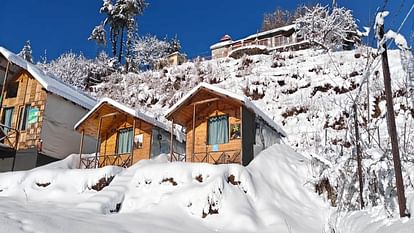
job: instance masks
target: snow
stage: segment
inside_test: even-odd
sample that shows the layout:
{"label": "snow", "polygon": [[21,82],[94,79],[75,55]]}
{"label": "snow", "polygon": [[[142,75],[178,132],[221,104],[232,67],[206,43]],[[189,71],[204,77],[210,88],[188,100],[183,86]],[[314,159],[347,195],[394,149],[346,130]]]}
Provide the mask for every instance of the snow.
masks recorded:
{"label": "snow", "polygon": [[[321,233],[325,228],[324,220],[328,217],[331,208],[311,190],[312,186],[306,185],[309,174],[309,160],[285,145],[276,145],[260,153],[247,167],[236,165],[215,165],[196,163],[169,162],[164,154],[153,160],[144,160],[127,169],[113,167],[85,170],[63,168],[76,162],[76,154],[56,163],[51,167],[43,167],[28,171],[0,174],[0,224],[5,232],[18,233],[23,232],[131,232],[137,229],[147,232],[275,232]],[[98,192],[88,188],[101,178],[116,175],[109,186]],[[39,182],[51,182],[47,187],[38,187]],[[119,212],[112,212],[118,203],[122,203]],[[235,177],[233,183],[227,181],[231,176]],[[209,210],[216,210],[215,215]]]}
{"label": "snow", "polygon": [[406,40],[404,36],[399,33],[395,32],[391,30],[389,30],[384,36],[386,40],[391,39],[393,39],[398,48],[402,50],[408,50],[409,48]]}
{"label": "snow", "polygon": [[166,118],[174,112],[190,98],[196,93],[200,90],[204,88],[217,93],[221,95],[224,95],[239,101],[243,103],[247,108],[251,110],[257,115],[261,117],[267,124],[278,132],[283,136],[287,136],[286,132],[273,120],[266,114],[261,110],[246,97],[229,91],[207,83],[200,83],[177,102],[167,111]]}
{"label": "snow", "polygon": [[[170,132],[171,130],[171,126],[172,125],[168,126],[162,122],[158,121],[152,116],[150,116],[137,110],[135,110],[108,97],[104,97],[83,117],[75,124],[74,129],[76,129],[87,119],[99,108],[104,104],[108,104],[130,115],[143,120],[146,122],[165,130],[165,131]],[[184,134],[179,130],[175,129],[174,134],[179,141],[182,142],[186,138]]]}
{"label": "snow", "polygon": [[85,108],[90,109],[95,105],[96,101],[91,97],[86,94],[76,90],[61,81],[46,74],[41,70],[33,64],[25,60],[19,56],[11,52],[3,47],[0,47],[0,52],[6,59],[30,73],[46,90],[50,92],[60,96],[77,104]]}
{"label": "snow", "polygon": [[375,24],[374,29],[376,29],[381,26],[384,25],[384,21],[385,17],[386,17],[390,14],[389,13],[388,11],[384,11],[382,12],[378,12],[376,16]]}

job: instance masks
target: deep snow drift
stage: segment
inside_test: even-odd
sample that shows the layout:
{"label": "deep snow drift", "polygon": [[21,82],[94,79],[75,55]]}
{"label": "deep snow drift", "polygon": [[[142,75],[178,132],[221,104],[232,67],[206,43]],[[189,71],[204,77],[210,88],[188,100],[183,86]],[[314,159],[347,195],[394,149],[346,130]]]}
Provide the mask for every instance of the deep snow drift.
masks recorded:
{"label": "deep snow drift", "polygon": [[[127,169],[112,167],[89,170],[70,169],[77,163],[76,155],[51,165],[27,171],[0,174],[0,232],[223,232],[323,232],[330,210],[330,206],[312,191],[312,187],[307,182],[310,172],[310,164],[308,159],[297,153],[285,145],[275,145],[257,156],[248,167],[237,165],[216,165],[192,163],[168,162],[167,157],[162,155],[153,160],[143,161]],[[116,176],[110,184],[99,192],[90,188],[102,178]]]}

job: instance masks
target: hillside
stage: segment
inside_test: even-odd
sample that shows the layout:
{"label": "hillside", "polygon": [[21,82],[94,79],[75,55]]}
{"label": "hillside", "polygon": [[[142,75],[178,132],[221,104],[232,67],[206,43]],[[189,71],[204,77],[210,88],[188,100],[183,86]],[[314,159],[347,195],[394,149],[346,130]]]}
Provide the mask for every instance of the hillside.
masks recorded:
{"label": "hillside", "polygon": [[[393,166],[390,151],[390,144],[387,131],[385,101],[383,90],[383,80],[381,63],[375,49],[361,48],[353,51],[343,51],[328,53],[321,50],[308,50],[243,57],[237,60],[229,58],[205,61],[198,60],[175,67],[166,68],[158,71],[149,71],[138,74],[114,75],[107,77],[107,81],[95,87],[92,94],[98,97],[109,96],[143,111],[149,112],[160,119],[166,110],[190,89],[200,82],[208,82],[234,92],[247,95],[287,131],[289,135],[285,142],[296,150],[313,158],[313,182],[321,192],[329,190],[328,194],[331,204],[345,210],[359,210],[358,185],[356,173],[355,145],[353,100],[357,103],[358,113],[358,123],[363,154],[364,200],[366,206],[371,207],[381,206],[385,217],[397,216],[395,185],[393,179]],[[405,65],[398,50],[390,50],[389,56],[394,96],[394,105],[397,122],[406,189],[409,194],[414,188],[412,181],[413,154],[414,128],[413,121],[414,113],[406,86],[407,75],[404,69]]]}
{"label": "hillside", "polygon": [[[104,82],[91,88],[90,94],[96,97],[109,97],[146,112],[161,120],[168,108],[200,82],[207,82],[237,93],[247,95],[287,131],[288,137],[284,139],[284,145],[275,145],[257,156],[248,166],[168,163],[165,156],[141,162],[127,169],[108,167],[91,170],[75,169],[79,161],[76,155],[55,163],[29,171],[0,174],[0,209],[9,211],[0,212],[1,232],[134,232],[138,229],[143,232],[329,232],[407,232],[414,223],[411,218],[398,219],[393,169],[387,132],[381,65],[373,49],[366,48],[353,51],[326,52],[319,50],[308,50],[244,57],[240,59],[198,60],[160,70],[126,74],[114,73],[104,78]],[[414,208],[414,161],[412,140],[414,136],[413,113],[405,82],[406,78],[399,51],[389,51],[397,124],[399,133],[408,209],[411,213]],[[358,183],[356,173],[353,99],[358,105],[358,123],[362,137],[365,210],[359,211]]]}

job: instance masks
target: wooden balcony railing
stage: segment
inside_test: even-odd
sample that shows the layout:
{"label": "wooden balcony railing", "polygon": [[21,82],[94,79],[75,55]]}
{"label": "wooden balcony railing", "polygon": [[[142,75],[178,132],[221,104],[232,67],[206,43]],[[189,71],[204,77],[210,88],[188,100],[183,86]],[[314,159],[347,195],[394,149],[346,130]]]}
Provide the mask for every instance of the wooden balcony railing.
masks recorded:
{"label": "wooden balcony railing", "polygon": [[12,149],[17,150],[19,136],[19,132],[17,129],[9,127],[5,125],[0,123],[0,143],[1,143],[5,146],[7,146],[11,148]]}
{"label": "wooden balcony railing", "polygon": [[102,155],[85,157],[81,157],[80,160],[80,168],[98,168],[106,166],[113,166],[128,167],[132,165],[132,155],[130,154],[121,154],[119,155]]}
{"label": "wooden balcony railing", "polygon": [[204,162],[214,164],[224,164],[237,163],[241,163],[241,151],[239,150],[227,150],[225,151],[214,151],[216,152],[210,151],[206,152],[194,153],[192,159],[193,162]]}
{"label": "wooden balcony railing", "polygon": [[174,153],[170,154],[170,161],[173,162],[185,162],[186,160],[186,156],[185,154],[181,154],[176,152],[172,152]]}

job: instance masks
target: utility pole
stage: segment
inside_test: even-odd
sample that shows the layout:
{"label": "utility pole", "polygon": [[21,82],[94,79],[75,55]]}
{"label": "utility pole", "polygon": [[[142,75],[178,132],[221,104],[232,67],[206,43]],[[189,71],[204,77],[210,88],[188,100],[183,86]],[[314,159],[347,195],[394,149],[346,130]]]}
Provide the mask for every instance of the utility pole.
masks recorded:
{"label": "utility pole", "polygon": [[354,122],[356,143],[357,162],[357,167],[359,183],[359,189],[360,204],[360,208],[362,209],[364,208],[363,191],[363,186],[362,167],[362,159],[360,147],[359,131],[358,124],[357,110],[357,106],[356,101],[353,106],[354,114]]}
{"label": "utility pole", "polygon": [[[382,53],[382,64],[384,80],[384,85],[386,101],[387,111],[387,119],[388,131],[391,141],[392,152],[396,179],[397,194],[399,205],[400,218],[407,216],[406,209],[406,201],[403,181],[401,168],[401,164],[399,152],[398,141],[394,112],[393,101],[393,97],[391,85],[391,80],[389,66],[388,62],[387,49],[385,41],[382,45],[383,52]],[[379,41],[382,41],[384,36],[384,25],[376,25],[379,26]]]}

